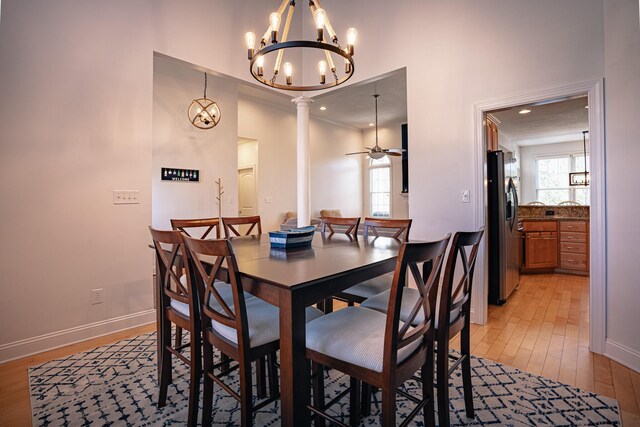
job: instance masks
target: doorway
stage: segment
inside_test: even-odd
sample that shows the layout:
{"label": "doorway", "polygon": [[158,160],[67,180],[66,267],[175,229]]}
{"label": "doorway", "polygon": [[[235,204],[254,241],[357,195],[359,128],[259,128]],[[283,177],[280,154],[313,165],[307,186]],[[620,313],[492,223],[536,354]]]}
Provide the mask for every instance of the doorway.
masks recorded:
{"label": "doorway", "polygon": [[[590,252],[587,256],[587,262],[589,266],[589,305],[588,310],[589,320],[589,347],[592,352],[603,353],[605,345],[605,303],[606,275],[605,250],[605,225],[604,193],[605,185],[602,81],[596,80],[543,91],[520,94],[475,105],[476,133],[476,191],[480,196],[476,200],[476,223],[477,227],[489,225],[487,187],[488,179],[486,167],[487,151],[491,142],[486,133],[486,114],[495,111],[510,109],[517,106],[536,105],[540,106],[551,102],[572,99],[586,94],[588,117],[588,127],[587,152],[589,156],[587,164],[591,180],[589,195],[590,199],[590,220],[585,231],[589,234]],[[488,316],[489,276],[489,255],[488,239],[486,239],[479,260],[485,267],[483,280],[479,281],[480,288],[473,298],[474,322],[484,324]]]}
{"label": "doorway", "polygon": [[258,161],[258,141],[253,139],[243,138],[238,138],[238,216],[249,216],[258,215],[257,167]]}

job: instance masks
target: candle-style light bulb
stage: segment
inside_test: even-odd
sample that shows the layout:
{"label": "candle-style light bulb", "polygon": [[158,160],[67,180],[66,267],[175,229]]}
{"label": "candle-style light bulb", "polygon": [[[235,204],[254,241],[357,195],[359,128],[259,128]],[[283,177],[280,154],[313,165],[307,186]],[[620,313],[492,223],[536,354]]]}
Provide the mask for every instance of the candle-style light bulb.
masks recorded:
{"label": "candle-style light bulb", "polygon": [[245,39],[248,51],[248,59],[252,59],[255,49],[255,34],[252,32],[247,32],[245,35]]}
{"label": "candle-style light bulb", "polygon": [[292,83],[292,64],[288,62],[285,62],[283,66],[286,78],[286,83],[287,85],[291,85]]}
{"label": "candle-style light bulb", "polygon": [[264,57],[265,56],[261,55],[256,59],[257,72],[258,76],[262,77],[264,72],[263,71],[264,61]]}
{"label": "candle-style light bulb", "polygon": [[324,9],[320,8],[318,8],[315,13],[317,33],[317,41],[322,42],[324,38],[323,35],[323,30],[325,26],[326,20],[326,13]]}
{"label": "candle-style light bulb", "polygon": [[320,75],[320,82],[321,84],[325,84],[326,80],[325,76],[326,76],[327,63],[323,60],[322,60],[318,62],[318,67]]}
{"label": "candle-style light bulb", "polygon": [[271,42],[273,43],[277,43],[277,33],[279,29],[280,23],[280,15],[276,12],[272,12],[269,17],[271,32]]}
{"label": "candle-style light bulb", "polygon": [[354,28],[349,28],[347,31],[347,49],[350,55],[354,55],[354,46],[357,39],[357,30]]}

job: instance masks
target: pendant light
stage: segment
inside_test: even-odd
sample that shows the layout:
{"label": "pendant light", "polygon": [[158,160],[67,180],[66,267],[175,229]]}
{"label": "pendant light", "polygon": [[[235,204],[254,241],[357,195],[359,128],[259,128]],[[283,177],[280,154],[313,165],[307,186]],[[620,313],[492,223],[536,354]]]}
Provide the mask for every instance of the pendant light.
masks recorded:
{"label": "pendant light", "polygon": [[203,98],[194,99],[188,109],[188,116],[191,124],[200,129],[211,129],[219,123],[221,115],[220,108],[216,102],[208,98],[206,93],[207,89],[207,75],[205,72],[204,77],[204,91]]}
{"label": "pendant light", "polygon": [[581,133],[583,133],[583,143],[584,165],[584,172],[576,172],[570,173],[570,186],[589,186],[590,182],[590,175],[587,169],[586,139],[586,134],[589,132],[585,130]]}

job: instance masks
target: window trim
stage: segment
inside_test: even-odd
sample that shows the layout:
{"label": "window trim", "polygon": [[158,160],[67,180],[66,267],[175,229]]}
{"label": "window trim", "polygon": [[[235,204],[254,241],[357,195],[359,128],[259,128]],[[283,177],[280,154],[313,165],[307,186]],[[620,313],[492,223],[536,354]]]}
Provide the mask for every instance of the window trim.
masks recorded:
{"label": "window trim", "polygon": [[[576,202],[576,190],[586,188],[590,188],[590,186],[586,187],[578,187],[574,186],[546,188],[539,188],[539,171],[538,162],[539,160],[569,158],[569,172],[585,172],[583,171],[578,171],[576,165],[576,158],[585,156],[583,152],[570,151],[560,152],[560,153],[534,156],[535,172],[534,183],[535,181],[535,192],[536,200],[540,201],[538,195],[540,190],[569,190],[569,198],[568,200]],[[587,152],[587,156],[588,162],[585,158],[585,167],[590,163],[590,156]],[[591,201],[589,196],[589,202],[586,206],[590,206]]]}
{"label": "window trim", "polygon": [[[369,215],[367,216],[373,217],[372,201],[371,180],[371,170],[376,169],[387,168],[389,173],[389,218],[393,218],[393,163],[389,157],[390,156],[385,156],[387,163],[383,164],[374,165],[372,164],[375,159],[369,159],[367,168],[368,184],[368,207]],[[383,217],[376,217],[379,218],[385,218]]]}

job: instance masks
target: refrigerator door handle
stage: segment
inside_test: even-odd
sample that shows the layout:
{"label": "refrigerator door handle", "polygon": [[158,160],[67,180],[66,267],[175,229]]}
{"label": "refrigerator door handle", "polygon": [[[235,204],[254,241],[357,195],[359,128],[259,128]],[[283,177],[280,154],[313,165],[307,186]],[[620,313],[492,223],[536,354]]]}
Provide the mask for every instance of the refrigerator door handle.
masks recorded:
{"label": "refrigerator door handle", "polygon": [[510,230],[513,231],[514,227],[517,222],[518,212],[519,209],[518,202],[517,192],[514,184],[512,178],[509,178],[508,186],[507,191],[511,193],[512,197],[512,213],[510,219]]}

